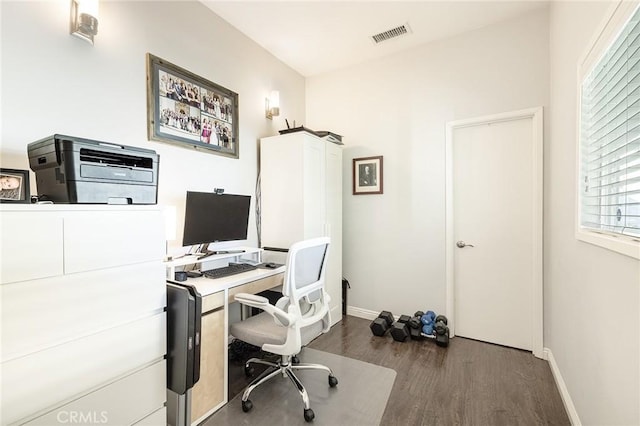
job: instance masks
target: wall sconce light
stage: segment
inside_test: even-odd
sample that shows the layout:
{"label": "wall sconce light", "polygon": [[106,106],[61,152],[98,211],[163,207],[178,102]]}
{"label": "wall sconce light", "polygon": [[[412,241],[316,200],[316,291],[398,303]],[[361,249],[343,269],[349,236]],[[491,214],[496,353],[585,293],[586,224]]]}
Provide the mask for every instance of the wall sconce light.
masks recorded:
{"label": "wall sconce light", "polygon": [[270,98],[266,98],[266,118],[271,119],[275,116],[279,116],[279,91],[272,91],[269,97]]}
{"label": "wall sconce light", "polygon": [[71,0],[71,10],[70,33],[94,45],[94,37],[98,31],[98,22],[99,4],[98,0]]}

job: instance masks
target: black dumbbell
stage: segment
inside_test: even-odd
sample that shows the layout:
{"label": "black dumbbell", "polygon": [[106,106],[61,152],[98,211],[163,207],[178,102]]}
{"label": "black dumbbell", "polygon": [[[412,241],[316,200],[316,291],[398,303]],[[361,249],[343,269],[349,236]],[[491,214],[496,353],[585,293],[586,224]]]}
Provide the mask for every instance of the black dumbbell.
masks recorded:
{"label": "black dumbbell", "polygon": [[442,347],[447,347],[449,343],[449,329],[445,322],[441,321],[437,321],[435,326],[436,344]]}
{"label": "black dumbbell", "polygon": [[411,318],[411,316],[405,315],[401,315],[398,320],[398,322],[403,323],[408,323]]}
{"label": "black dumbbell", "polygon": [[406,323],[402,323],[399,321],[392,323],[391,330],[391,335],[395,341],[403,342],[407,340],[410,335],[409,327]]}
{"label": "black dumbbell", "polygon": [[389,327],[385,319],[381,318],[375,318],[370,325],[370,328],[372,332],[375,336],[382,336],[386,333],[389,328]]}
{"label": "black dumbbell", "polygon": [[370,329],[375,336],[383,336],[394,322],[392,313],[388,311],[382,311],[376,319],[374,319],[370,325]]}
{"label": "black dumbbell", "polygon": [[394,323],[395,319],[392,313],[388,311],[382,311],[378,316],[378,318],[382,318],[385,319],[389,327]]}
{"label": "black dumbbell", "polygon": [[413,329],[419,329],[423,326],[422,325],[420,318],[421,317],[415,316],[411,318],[410,319],[408,322],[409,327]]}
{"label": "black dumbbell", "polygon": [[422,335],[421,330],[420,328],[415,328],[409,327],[410,334],[410,338],[413,340],[424,340],[424,336]]}
{"label": "black dumbbell", "polygon": [[[422,336],[421,329],[422,328],[421,317],[417,315],[409,319],[408,324],[409,328],[410,336],[412,340],[423,340],[425,336]],[[416,314],[420,314],[419,310]]]}
{"label": "black dumbbell", "polygon": [[418,317],[421,318],[425,313],[422,311],[417,311],[414,313],[414,317]]}
{"label": "black dumbbell", "polygon": [[448,320],[446,316],[442,315],[439,315],[435,318],[434,323],[442,322],[446,325],[448,324]]}

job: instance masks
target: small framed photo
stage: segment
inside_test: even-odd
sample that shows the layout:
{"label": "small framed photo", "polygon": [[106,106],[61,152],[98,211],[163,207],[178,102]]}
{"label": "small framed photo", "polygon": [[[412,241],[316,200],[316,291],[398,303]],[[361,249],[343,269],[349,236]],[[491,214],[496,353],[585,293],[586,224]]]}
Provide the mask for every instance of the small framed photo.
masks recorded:
{"label": "small framed photo", "polygon": [[2,168],[0,170],[0,203],[31,203],[30,195],[29,170],[8,169]]}
{"label": "small framed photo", "polygon": [[353,195],[378,194],[383,194],[383,156],[372,156],[374,157],[353,158]]}

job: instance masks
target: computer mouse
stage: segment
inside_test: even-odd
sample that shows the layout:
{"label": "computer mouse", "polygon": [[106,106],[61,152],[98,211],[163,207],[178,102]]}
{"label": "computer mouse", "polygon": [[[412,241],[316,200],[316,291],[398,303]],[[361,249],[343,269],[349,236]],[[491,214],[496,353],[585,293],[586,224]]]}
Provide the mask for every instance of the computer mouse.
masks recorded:
{"label": "computer mouse", "polygon": [[270,269],[274,269],[278,267],[279,266],[275,263],[269,262],[270,263],[266,263],[265,266]]}

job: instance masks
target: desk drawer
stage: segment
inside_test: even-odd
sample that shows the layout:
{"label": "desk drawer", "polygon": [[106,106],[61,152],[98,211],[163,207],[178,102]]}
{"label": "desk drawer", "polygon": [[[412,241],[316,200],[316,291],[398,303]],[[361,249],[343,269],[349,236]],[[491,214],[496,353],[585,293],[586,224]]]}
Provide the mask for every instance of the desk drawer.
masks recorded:
{"label": "desk drawer", "polygon": [[245,293],[256,294],[274,287],[281,286],[283,283],[284,272],[254,281],[235,287],[230,288],[228,292],[228,297],[229,303],[235,302],[234,296],[239,293]]}
{"label": "desk drawer", "polygon": [[202,298],[202,313],[204,314],[224,306],[224,290],[219,292],[215,293]]}

